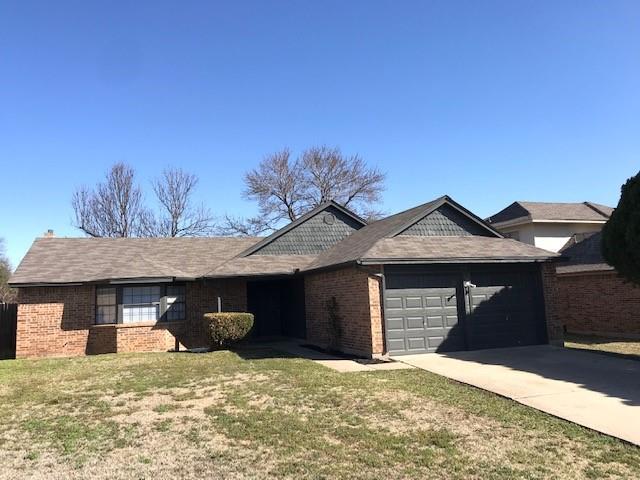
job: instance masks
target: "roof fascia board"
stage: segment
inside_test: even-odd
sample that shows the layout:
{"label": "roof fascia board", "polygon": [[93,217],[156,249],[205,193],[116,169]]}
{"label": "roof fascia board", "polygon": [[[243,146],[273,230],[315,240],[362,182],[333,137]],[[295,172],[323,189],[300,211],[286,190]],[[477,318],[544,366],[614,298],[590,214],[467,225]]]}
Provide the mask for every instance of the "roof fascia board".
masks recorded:
{"label": "roof fascia board", "polygon": [[496,228],[506,228],[508,227],[524,225],[532,222],[530,215],[525,217],[520,217],[513,219],[500,222],[490,223]]}
{"label": "roof fascia board", "polygon": [[543,219],[533,219],[529,217],[519,217],[519,218],[502,222],[498,222],[491,224],[497,228],[507,228],[529,224],[538,223],[544,223],[565,224],[569,223],[586,224],[605,224],[607,220],[581,220],[563,219],[559,220]]}
{"label": "roof fascia board", "polygon": [[120,279],[114,279],[106,280],[110,284],[115,284],[113,285],[121,284],[125,284],[134,283],[138,284],[151,283],[169,283],[174,281],[176,277],[161,277],[157,278],[136,278],[126,279],[128,278]]}
{"label": "roof fascia board", "polygon": [[535,223],[567,223],[590,224],[604,224],[608,221],[604,220],[580,220],[564,219],[560,220],[542,219],[535,219],[530,222]]}
{"label": "roof fascia board", "polygon": [[296,220],[291,222],[287,225],[274,232],[270,235],[237,255],[237,257],[246,257],[258,251],[286,233],[322,212],[328,208],[333,207],[337,209],[362,225],[363,227],[367,225],[367,222],[356,214],[348,209],[331,200],[320,205],[303,215]]}
{"label": "roof fascia board", "polygon": [[365,258],[358,260],[357,264],[364,265],[399,264],[420,264],[471,263],[520,263],[545,262],[554,261],[556,257],[457,257],[455,258],[431,258],[427,259],[423,258]]}

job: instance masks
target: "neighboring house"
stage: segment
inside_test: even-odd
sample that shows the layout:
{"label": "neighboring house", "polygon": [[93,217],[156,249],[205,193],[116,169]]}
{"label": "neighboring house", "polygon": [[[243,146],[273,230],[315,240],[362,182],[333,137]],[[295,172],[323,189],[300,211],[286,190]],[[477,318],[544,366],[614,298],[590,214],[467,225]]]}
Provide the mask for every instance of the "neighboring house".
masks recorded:
{"label": "neighboring house", "polygon": [[476,216],[446,196],[367,225],[353,213],[332,202],[320,206],[266,238],[37,238],[10,281],[18,290],[17,357],[60,356],[113,352],[165,350],[206,346],[201,316],[220,307],[226,311],[249,311],[255,314],[254,336],[288,336],[331,349],[367,357],[562,342],[562,327],[555,304],[555,261],[558,255],[506,238]]}
{"label": "neighboring house", "polygon": [[601,233],[596,233],[583,240],[573,244],[562,250],[562,254],[568,261],[559,263],[557,267],[561,318],[562,318],[567,332],[617,337],[640,338],[640,288],[621,279],[613,268],[604,261],[601,252]]}
{"label": "neighboring house", "polygon": [[517,201],[485,220],[507,237],[553,252],[559,252],[573,236],[577,235],[579,240],[581,235],[600,231],[612,213],[613,208],[591,202],[575,203],[561,203],[529,202]]}

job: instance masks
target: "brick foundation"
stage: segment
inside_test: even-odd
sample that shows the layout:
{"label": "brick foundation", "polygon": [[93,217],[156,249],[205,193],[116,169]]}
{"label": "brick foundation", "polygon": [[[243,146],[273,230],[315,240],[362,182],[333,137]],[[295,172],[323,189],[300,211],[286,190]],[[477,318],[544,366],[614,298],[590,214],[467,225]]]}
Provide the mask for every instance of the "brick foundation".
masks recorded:
{"label": "brick foundation", "polygon": [[217,297],[222,297],[223,311],[246,311],[246,283],[241,280],[224,280],[186,283],[186,301],[187,317],[185,321],[150,324],[95,325],[95,285],[59,287],[32,287],[20,288],[18,292],[18,311],[16,349],[16,358],[59,356],[76,356],[90,354],[124,352],[167,351],[176,347],[178,343],[189,348],[207,346],[202,325],[201,316],[207,312],[217,311]]}
{"label": "brick foundation", "polygon": [[606,271],[575,274],[566,274],[558,275],[558,287],[561,306],[561,315],[566,332],[635,339],[640,337],[640,287],[625,282],[614,272]]}
{"label": "brick foundation", "polygon": [[374,275],[377,271],[362,268],[350,267],[340,269],[307,274],[305,278],[305,293],[307,336],[309,342],[320,346],[358,355],[369,357],[382,354],[384,345],[380,296],[381,292],[381,279]]}

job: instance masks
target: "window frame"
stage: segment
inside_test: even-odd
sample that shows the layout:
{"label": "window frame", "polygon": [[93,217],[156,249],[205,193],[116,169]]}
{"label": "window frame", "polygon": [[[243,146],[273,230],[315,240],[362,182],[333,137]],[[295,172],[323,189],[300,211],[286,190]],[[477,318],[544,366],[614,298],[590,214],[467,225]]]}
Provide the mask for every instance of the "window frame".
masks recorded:
{"label": "window frame", "polygon": [[[94,325],[125,325],[148,324],[159,324],[177,322],[184,322],[187,316],[186,283],[177,282],[175,283],[148,283],[102,284],[96,285],[94,292]],[[130,322],[124,323],[124,319],[123,288],[145,287],[160,287],[160,295],[158,320]],[[103,323],[98,323],[98,295],[99,289],[111,288],[115,289],[115,322]],[[183,305],[182,311],[184,315],[179,319],[174,318],[169,320],[167,315],[168,311],[167,292],[167,287],[177,287],[182,288],[182,301],[174,302],[172,304],[179,304]]]}

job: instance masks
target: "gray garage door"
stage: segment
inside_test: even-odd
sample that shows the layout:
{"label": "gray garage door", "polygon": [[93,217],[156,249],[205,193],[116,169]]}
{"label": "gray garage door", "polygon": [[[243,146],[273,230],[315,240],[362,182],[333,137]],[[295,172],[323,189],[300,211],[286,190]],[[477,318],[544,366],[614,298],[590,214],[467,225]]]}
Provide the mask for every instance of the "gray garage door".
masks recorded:
{"label": "gray garage door", "polygon": [[[467,270],[454,273],[434,274],[414,268],[398,269],[386,275],[385,302],[385,332],[388,352],[393,355],[430,352],[439,352],[504,347],[544,343],[546,339],[539,278],[535,270],[527,268],[516,269],[501,267],[493,270],[480,267],[471,267]],[[475,286],[467,288],[463,287],[463,279],[467,279]]]}

